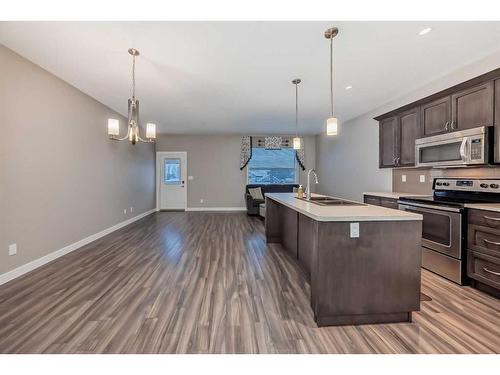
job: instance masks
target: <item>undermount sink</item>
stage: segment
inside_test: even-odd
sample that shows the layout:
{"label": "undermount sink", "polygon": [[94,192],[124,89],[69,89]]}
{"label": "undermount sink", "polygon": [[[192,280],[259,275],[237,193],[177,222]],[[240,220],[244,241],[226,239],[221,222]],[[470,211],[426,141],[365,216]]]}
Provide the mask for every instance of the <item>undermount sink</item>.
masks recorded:
{"label": "undermount sink", "polygon": [[349,201],[337,198],[326,196],[316,196],[309,199],[296,197],[296,199],[298,199],[309,202],[319,205],[324,206],[362,206],[366,204],[355,202]]}

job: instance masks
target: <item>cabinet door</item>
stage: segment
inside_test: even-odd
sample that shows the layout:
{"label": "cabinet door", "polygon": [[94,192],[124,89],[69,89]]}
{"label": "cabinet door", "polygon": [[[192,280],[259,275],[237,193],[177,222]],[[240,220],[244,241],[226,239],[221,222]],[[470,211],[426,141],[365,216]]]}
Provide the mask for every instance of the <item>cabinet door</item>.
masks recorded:
{"label": "cabinet door", "polygon": [[494,124],[495,128],[494,129],[495,138],[494,143],[495,150],[494,151],[494,159],[495,163],[500,163],[500,138],[499,140],[500,132],[500,79],[495,81],[494,85],[495,87],[495,93],[494,98],[495,102],[494,111],[495,115]]}
{"label": "cabinet door", "polygon": [[492,126],[494,113],[494,82],[488,82],[483,84],[467,89],[452,95],[452,114],[451,131],[458,130],[462,130],[482,126]]}
{"label": "cabinet door", "polygon": [[451,98],[450,96],[422,105],[421,110],[422,132],[422,136],[431,136],[448,132],[450,124],[451,110]]}
{"label": "cabinet door", "polygon": [[397,117],[391,117],[380,121],[379,126],[379,168],[390,167],[394,167],[396,160],[396,148],[397,130],[398,124]]}
{"label": "cabinet door", "polygon": [[394,209],[398,209],[398,204],[396,199],[386,198],[380,198],[380,205],[383,207]]}
{"label": "cabinet door", "polygon": [[399,117],[399,158],[397,161],[397,166],[415,166],[415,140],[421,136],[420,117],[420,109],[418,107],[401,114]]}
{"label": "cabinet door", "polygon": [[368,195],[364,195],[364,203],[372,205],[375,205],[379,206],[381,205],[380,198],[378,197]]}

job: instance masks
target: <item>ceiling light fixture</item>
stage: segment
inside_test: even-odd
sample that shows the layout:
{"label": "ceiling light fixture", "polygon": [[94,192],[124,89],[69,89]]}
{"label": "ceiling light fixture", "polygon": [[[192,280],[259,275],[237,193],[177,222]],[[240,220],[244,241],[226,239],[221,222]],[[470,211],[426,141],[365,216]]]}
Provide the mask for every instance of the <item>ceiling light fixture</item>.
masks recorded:
{"label": "ceiling light fixture", "polygon": [[293,139],[293,149],[298,150],[300,150],[302,141],[300,137],[298,135],[298,84],[302,83],[301,82],[301,79],[297,78],[292,81],[292,82],[295,86],[295,94],[296,98],[295,103],[295,127],[296,133],[295,131],[295,136]]}
{"label": "ceiling light fixture", "polygon": [[431,31],[432,31],[432,28],[428,27],[423,29],[419,32],[419,36],[420,34],[421,36],[427,34]]}
{"label": "ceiling light fixture", "polygon": [[349,85],[344,88],[347,90],[353,89],[351,88],[354,86],[351,85]]}
{"label": "ceiling light fixture", "polygon": [[120,141],[128,139],[134,146],[138,141],[145,142],[153,142],[156,137],[156,125],[153,123],[146,123],[146,140],[140,137],[139,132],[139,102],[135,97],[135,58],[140,54],[138,50],[131,48],[127,51],[133,57],[132,70],[132,98],[128,100],[128,130],[126,136],[122,138],[119,138],[119,120],[110,118],[108,121],[108,135],[110,139]]}
{"label": "ceiling light fixture", "polygon": [[330,39],[330,77],[331,111],[331,116],[326,121],[326,134],[329,136],[338,135],[338,121],[336,117],[334,117],[334,80],[333,75],[334,77],[333,70],[333,39],[338,33],[338,28],[334,27],[326,30],[324,34],[325,38]]}

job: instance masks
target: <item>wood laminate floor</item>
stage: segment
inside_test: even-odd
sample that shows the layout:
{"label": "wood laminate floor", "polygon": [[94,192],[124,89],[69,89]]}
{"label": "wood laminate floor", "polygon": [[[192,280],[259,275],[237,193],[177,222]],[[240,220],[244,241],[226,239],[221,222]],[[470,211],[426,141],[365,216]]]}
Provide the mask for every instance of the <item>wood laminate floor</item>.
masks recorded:
{"label": "wood laminate floor", "polygon": [[459,287],[426,271],[422,275],[422,291],[433,300],[421,302],[421,311],[414,314],[412,323],[316,328],[309,303],[309,287],[301,270],[277,245],[266,245],[263,222],[242,213],[161,212],[149,216],[84,247],[22,277],[0,287],[0,353],[496,353],[500,352],[500,301],[468,287]]}

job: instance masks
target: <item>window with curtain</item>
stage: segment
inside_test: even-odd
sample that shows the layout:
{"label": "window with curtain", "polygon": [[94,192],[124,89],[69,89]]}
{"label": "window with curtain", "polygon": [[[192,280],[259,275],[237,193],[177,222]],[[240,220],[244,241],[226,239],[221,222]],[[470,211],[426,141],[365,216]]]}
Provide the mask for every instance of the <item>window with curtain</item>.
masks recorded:
{"label": "window with curtain", "polygon": [[291,148],[284,148],[277,150],[270,150],[263,148],[254,147],[252,150],[252,157],[247,166],[247,180],[249,184],[292,184],[297,182],[297,168],[295,154],[295,150]]}

